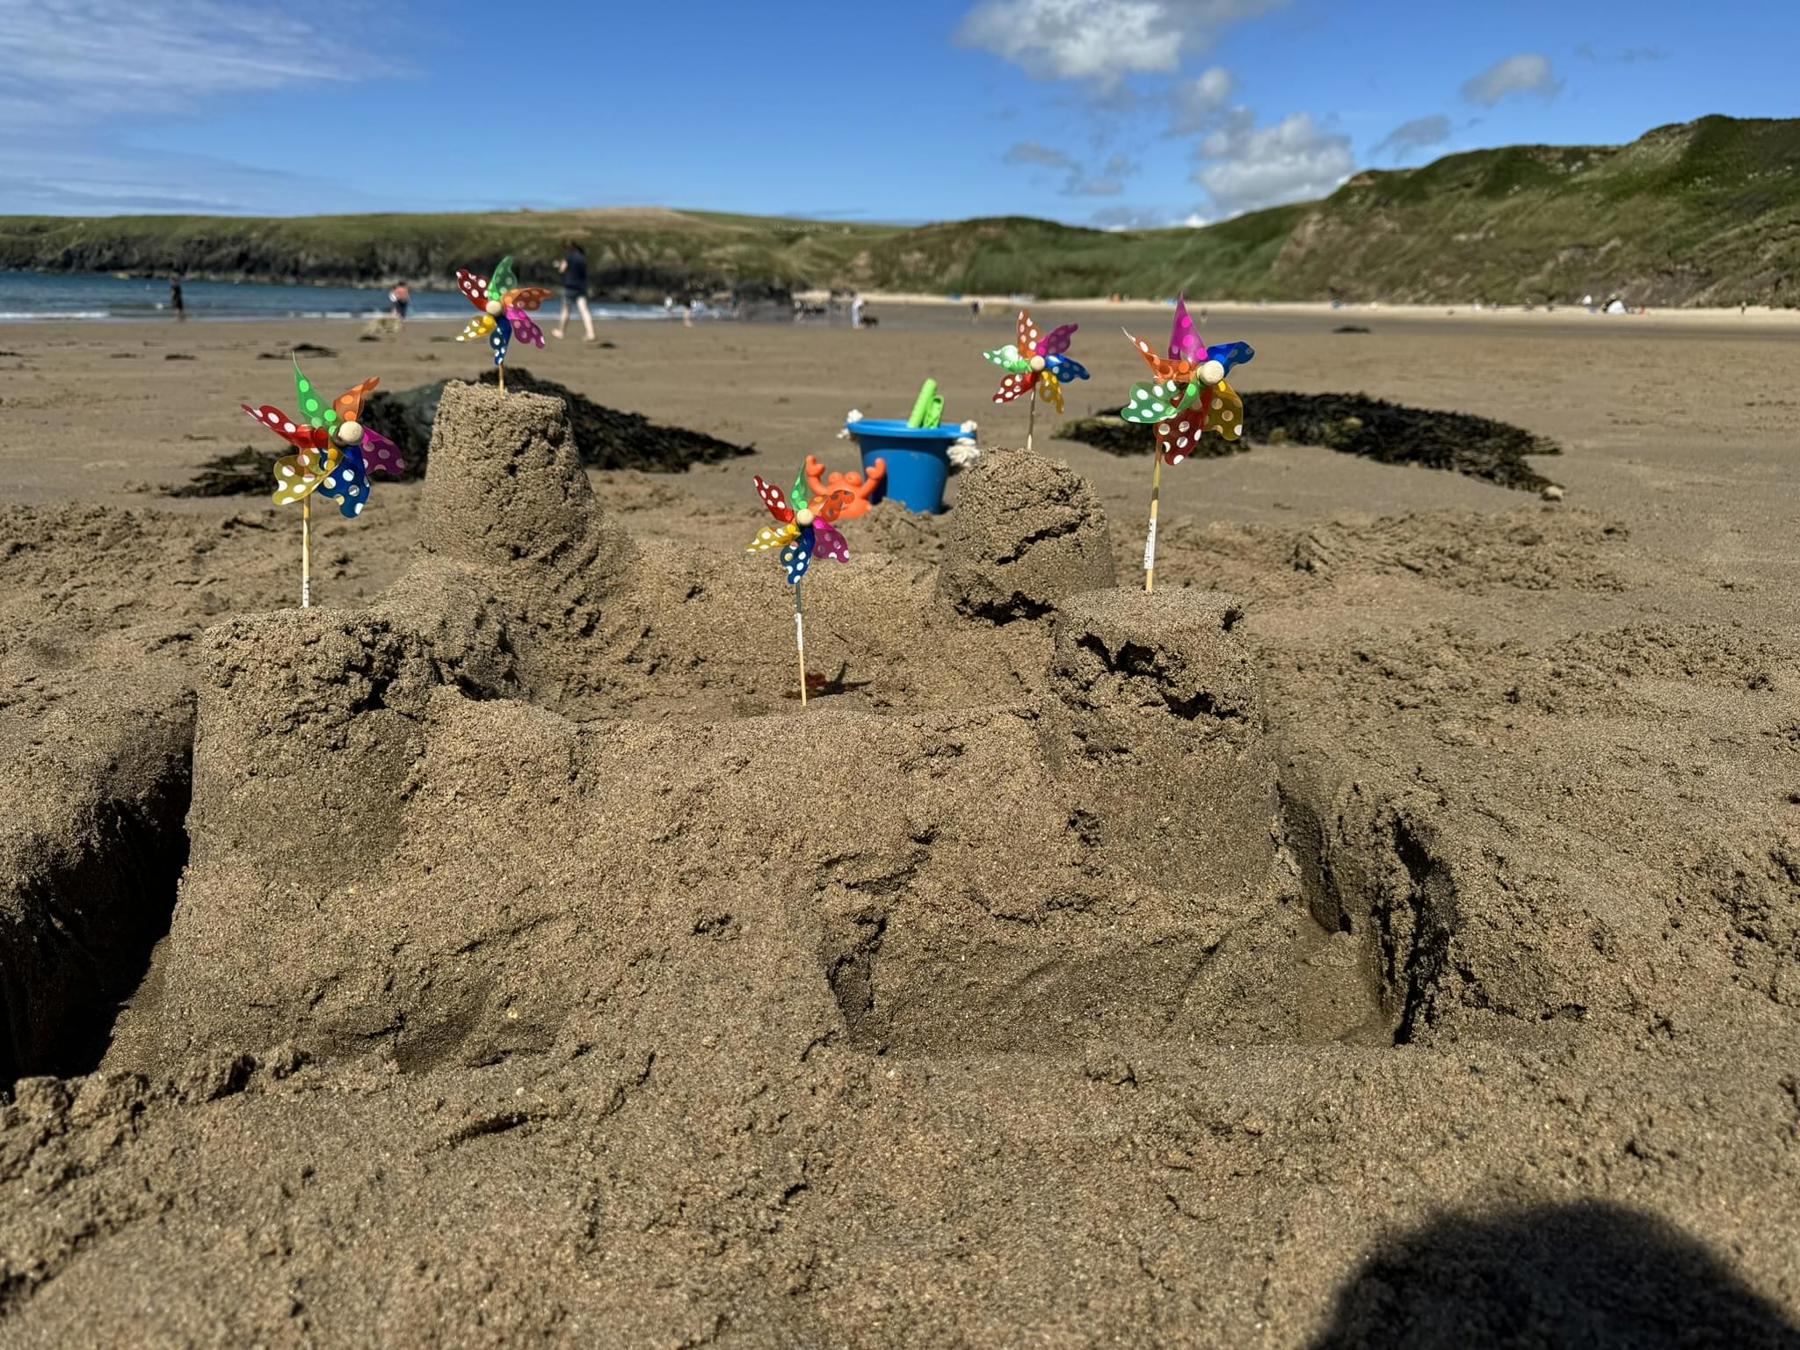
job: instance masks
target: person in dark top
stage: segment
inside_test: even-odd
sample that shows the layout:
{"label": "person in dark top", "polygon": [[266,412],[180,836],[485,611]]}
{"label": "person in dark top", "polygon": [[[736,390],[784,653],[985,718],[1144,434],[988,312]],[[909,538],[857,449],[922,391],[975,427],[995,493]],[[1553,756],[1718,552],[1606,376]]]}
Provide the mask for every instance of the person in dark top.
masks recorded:
{"label": "person in dark top", "polygon": [[566,255],[557,265],[557,270],[563,274],[564,281],[562,310],[554,336],[560,339],[564,337],[572,302],[575,306],[584,324],[587,343],[595,342],[595,331],[587,300],[588,266],[584,250],[579,242],[571,240]]}
{"label": "person in dark top", "polygon": [[182,286],[179,277],[172,277],[170,284],[170,306],[178,321],[185,321],[185,306]]}

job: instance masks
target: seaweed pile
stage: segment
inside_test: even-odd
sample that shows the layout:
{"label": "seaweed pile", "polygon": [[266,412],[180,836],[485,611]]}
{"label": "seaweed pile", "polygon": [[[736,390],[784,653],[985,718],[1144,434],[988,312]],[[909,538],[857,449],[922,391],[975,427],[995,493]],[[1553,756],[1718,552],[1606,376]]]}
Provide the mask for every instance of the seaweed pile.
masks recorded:
{"label": "seaweed pile", "polygon": [[[1536,492],[1550,483],[1527,462],[1525,456],[1561,454],[1560,447],[1546,438],[1505,422],[1470,414],[1414,408],[1360,395],[1260,391],[1245,394],[1245,435],[1240,443],[1212,437],[1201,441],[1195,453],[1214,456],[1240,452],[1249,442],[1314,444],[1388,463],[1403,463],[1453,471],[1510,488]],[[1110,416],[1071,420],[1060,427],[1056,436],[1085,443],[1119,456],[1149,454],[1153,441],[1151,429]]]}
{"label": "seaweed pile", "polygon": [[[641,415],[608,408],[552,380],[535,377],[522,367],[508,366],[510,391],[541,393],[565,402],[574,445],[582,463],[589,467],[675,473],[700,463],[712,463],[753,453],[753,449],[686,428],[658,425]],[[433,424],[447,379],[401,391],[376,390],[365,403],[365,420],[382,431],[400,448],[407,464],[407,480],[424,477]],[[173,497],[208,497],[257,494],[267,491],[280,447],[268,449],[249,445],[206,461],[192,478],[167,490]],[[492,369],[481,376],[480,384],[496,384]]]}

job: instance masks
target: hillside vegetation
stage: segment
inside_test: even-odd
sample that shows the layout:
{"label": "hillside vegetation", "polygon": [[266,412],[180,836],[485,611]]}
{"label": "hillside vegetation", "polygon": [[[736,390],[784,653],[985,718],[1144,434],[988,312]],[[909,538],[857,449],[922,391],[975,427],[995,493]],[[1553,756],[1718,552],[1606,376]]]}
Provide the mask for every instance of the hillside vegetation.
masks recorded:
{"label": "hillside vegetation", "polygon": [[1451,155],[1419,169],[1363,172],[1325,200],[1265,210],[1201,229],[1105,232],[1025,218],[983,219],[910,228],[662,210],[617,210],[286,218],[190,217],[0,217],[0,268],[315,282],[449,284],[454,270],[513,252],[526,275],[542,277],[571,237],[585,243],[597,296],[655,299],[668,292],[736,290],[753,296],[830,286],[956,294],[1163,297],[1183,288],[1211,298],[1522,302],[1616,293],[1644,305],[1800,302],[1800,121],[1714,118],[1657,129],[1624,147],[1516,147]]}

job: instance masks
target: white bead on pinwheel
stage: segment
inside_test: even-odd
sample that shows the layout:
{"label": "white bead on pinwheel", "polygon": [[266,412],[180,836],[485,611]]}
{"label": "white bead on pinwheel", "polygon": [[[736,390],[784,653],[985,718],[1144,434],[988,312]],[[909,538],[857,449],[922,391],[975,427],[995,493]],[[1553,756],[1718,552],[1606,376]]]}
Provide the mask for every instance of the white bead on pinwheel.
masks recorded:
{"label": "white bead on pinwheel", "polygon": [[1199,369],[1199,376],[1202,382],[1208,386],[1215,385],[1224,379],[1226,372],[1222,363],[1216,360],[1209,359],[1202,364]]}
{"label": "white bead on pinwheel", "polygon": [[356,420],[346,420],[339,425],[335,433],[335,439],[342,445],[355,445],[360,443],[364,436],[364,429]]}
{"label": "white bead on pinwheel", "polygon": [[816,518],[813,511],[803,507],[795,513],[795,523],[802,528],[811,527],[814,523]]}
{"label": "white bead on pinwheel", "polygon": [[1031,369],[1036,372],[1041,372],[1047,368],[1047,359],[1040,355],[1035,355],[1030,358],[1029,364]]}
{"label": "white bead on pinwheel", "polygon": [[501,315],[504,309],[502,302],[497,299],[490,299],[485,306],[485,311],[489,316],[497,317]]}

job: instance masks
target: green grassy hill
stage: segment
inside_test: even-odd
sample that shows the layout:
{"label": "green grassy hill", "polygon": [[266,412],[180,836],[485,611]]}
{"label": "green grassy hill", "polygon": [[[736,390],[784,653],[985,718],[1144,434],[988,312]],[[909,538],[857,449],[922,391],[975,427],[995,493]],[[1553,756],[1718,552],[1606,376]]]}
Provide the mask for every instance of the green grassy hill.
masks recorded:
{"label": "green grassy hill", "polygon": [[0,217],[0,267],[269,280],[447,285],[455,268],[513,252],[529,274],[541,275],[571,237],[585,242],[597,295],[655,299],[668,292],[738,289],[754,295],[828,286],[948,293],[1163,297],[1183,288],[1210,298],[1521,302],[1615,293],[1642,304],[1800,303],[1800,121],[1715,118],[1655,130],[1624,147],[1514,147],[1449,156],[1419,169],[1365,172],[1322,201],[1265,210],[1205,228],[1107,233],[1024,218],[985,219],[907,228],[650,209],[272,219],[161,216],[112,218]]}

